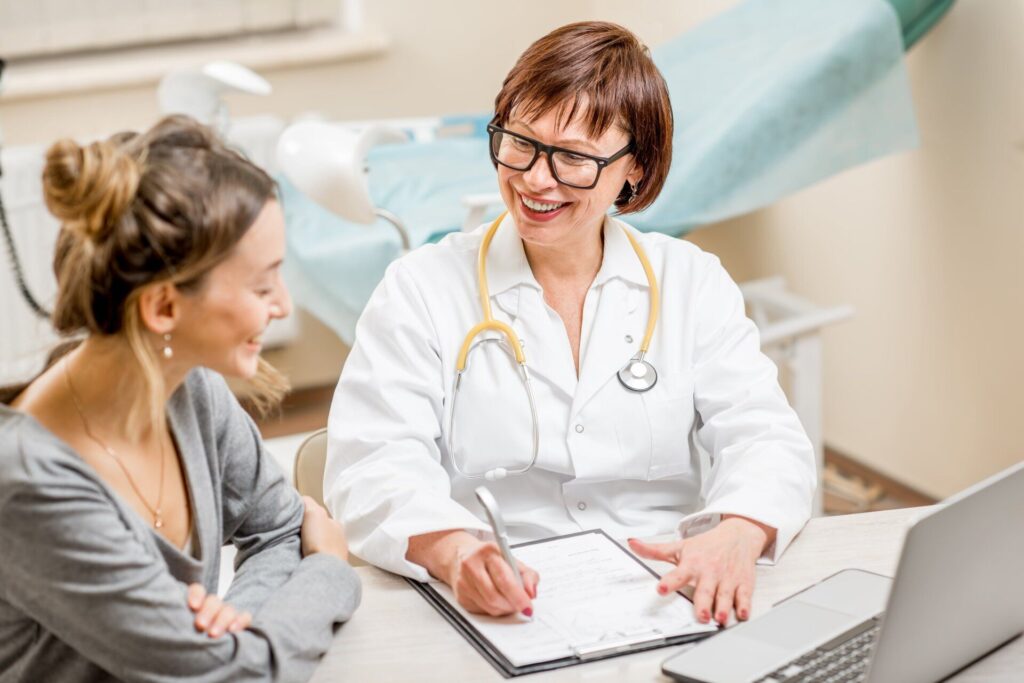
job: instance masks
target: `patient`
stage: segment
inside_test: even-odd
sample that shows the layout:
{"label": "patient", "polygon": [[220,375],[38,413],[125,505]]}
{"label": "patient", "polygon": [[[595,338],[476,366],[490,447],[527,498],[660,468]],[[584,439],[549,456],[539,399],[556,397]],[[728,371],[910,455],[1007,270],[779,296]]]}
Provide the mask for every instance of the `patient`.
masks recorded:
{"label": "patient", "polygon": [[[48,150],[43,178],[46,205],[62,223],[54,263],[58,286],[53,322],[59,333],[84,338],[27,385],[7,391],[0,406],[0,681],[283,681],[306,680],[329,645],[334,627],[349,618],[359,602],[360,585],[347,560],[347,545],[341,526],[290,487],[263,447],[257,429],[227,387],[222,375],[252,380],[259,402],[270,406],[284,391],[284,380],[260,359],[261,335],[271,320],[287,316],[291,304],[279,271],[285,248],[283,216],[270,177],[222,144],[207,129],[185,117],[169,117],[142,135],[126,134],[84,147],[64,139]],[[238,548],[235,579],[222,602],[216,595],[221,546],[228,541]]]}

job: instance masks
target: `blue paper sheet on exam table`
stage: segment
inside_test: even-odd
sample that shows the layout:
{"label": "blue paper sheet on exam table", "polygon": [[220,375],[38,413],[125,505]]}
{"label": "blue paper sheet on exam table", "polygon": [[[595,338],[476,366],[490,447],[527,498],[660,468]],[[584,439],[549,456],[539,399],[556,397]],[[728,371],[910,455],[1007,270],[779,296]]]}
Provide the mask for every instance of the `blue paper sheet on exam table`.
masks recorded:
{"label": "blue paper sheet on exam table", "polygon": [[[676,127],[672,168],[659,199],[648,209],[627,219],[638,228],[680,235],[697,226],[751,211],[850,167],[916,145],[917,133],[904,65],[900,29],[894,10],[883,0],[748,0],[652,51],[672,96]],[[285,274],[297,302],[328,324],[345,342],[352,343],[357,316],[399,248],[396,233],[385,223],[371,227],[352,224],[325,212],[282,181],[282,195],[288,226],[289,257]],[[369,155],[369,185],[374,202],[400,216],[408,226],[414,247],[460,228],[467,212],[460,199],[467,194],[498,191],[482,128],[489,116],[474,117],[476,135],[373,148]]]}

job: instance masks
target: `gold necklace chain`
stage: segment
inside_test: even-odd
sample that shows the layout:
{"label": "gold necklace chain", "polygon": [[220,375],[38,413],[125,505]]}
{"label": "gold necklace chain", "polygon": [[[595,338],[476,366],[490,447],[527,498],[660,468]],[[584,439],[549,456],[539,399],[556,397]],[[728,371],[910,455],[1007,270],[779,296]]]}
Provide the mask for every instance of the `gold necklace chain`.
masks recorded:
{"label": "gold necklace chain", "polygon": [[67,386],[75,408],[82,422],[86,435],[101,447],[120,467],[135,494],[154,518],[154,527],[158,529],[163,527],[162,505],[164,490],[164,475],[166,450],[162,439],[160,439],[160,474],[158,495],[155,507],[150,505],[141,492],[134,479],[118,454],[104,442],[92,432],[79,398],[73,387],[70,376],[69,365],[70,359],[66,358],[64,362],[64,373]]}

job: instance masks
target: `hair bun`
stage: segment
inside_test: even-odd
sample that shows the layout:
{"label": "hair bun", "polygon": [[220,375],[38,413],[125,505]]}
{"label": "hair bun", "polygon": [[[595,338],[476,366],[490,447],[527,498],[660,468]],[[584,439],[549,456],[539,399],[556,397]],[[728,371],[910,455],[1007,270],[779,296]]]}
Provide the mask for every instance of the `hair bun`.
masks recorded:
{"label": "hair bun", "polygon": [[95,142],[83,147],[66,138],[53,144],[47,152],[43,180],[45,202],[51,213],[70,229],[96,243],[103,241],[111,232],[134,199],[142,173],[139,163],[117,145],[109,141]]}

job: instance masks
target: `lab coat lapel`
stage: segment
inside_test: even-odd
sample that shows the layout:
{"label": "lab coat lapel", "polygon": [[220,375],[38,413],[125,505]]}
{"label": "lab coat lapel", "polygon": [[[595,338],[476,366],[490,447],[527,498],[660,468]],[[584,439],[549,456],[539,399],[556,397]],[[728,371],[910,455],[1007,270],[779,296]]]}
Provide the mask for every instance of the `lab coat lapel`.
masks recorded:
{"label": "lab coat lapel", "polygon": [[510,324],[519,336],[531,375],[554,386],[570,397],[575,393],[577,383],[567,338],[562,325],[544,304],[541,287],[534,277],[513,220],[506,216],[492,241],[487,260],[487,275],[495,317]]}
{"label": "lab coat lapel", "polygon": [[581,370],[572,412],[575,416],[609,381],[616,381],[617,374],[639,347],[644,322],[637,313],[643,292],[621,280],[611,280],[603,285],[600,301],[581,361]]}
{"label": "lab coat lapel", "polygon": [[544,304],[542,292],[521,287],[519,299],[519,315],[514,325],[521,338],[527,342],[524,352],[530,373],[536,378],[548,382],[565,393],[567,397],[572,397],[577,390],[577,379],[567,336],[562,321]]}
{"label": "lab coat lapel", "polygon": [[574,414],[583,409],[587,402],[610,381],[617,381],[616,374],[638,350],[646,323],[646,318],[638,313],[647,313],[648,307],[645,303],[649,296],[649,284],[640,261],[623,231],[632,229],[610,216],[604,224],[604,254],[602,264],[588,296],[601,295],[592,326],[586,340],[586,347],[581,350],[581,371],[573,407]]}

